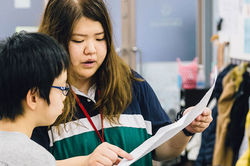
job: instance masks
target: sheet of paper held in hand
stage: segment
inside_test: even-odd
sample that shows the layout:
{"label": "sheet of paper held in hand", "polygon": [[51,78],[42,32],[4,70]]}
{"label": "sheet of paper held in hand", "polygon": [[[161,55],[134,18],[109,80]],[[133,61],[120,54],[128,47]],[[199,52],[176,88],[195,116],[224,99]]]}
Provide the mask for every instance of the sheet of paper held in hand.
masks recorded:
{"label": "sheet of paper held in hand", "polygon": [[131,160],[124,159],[117,165],[120,166],[127,166],[133,163],[141,158],[145,155],[147,154],[174,136],[187,126],[198,116],[202,113],[205,107],[206,107],[211,96],[214,88],[217,76],[217,73],[215,79],[215,80],[212,86],[211,87],[197,105],[195,106],[187,113],[180,119],[176,122],[169,125],[163,127],[159,129],[155,135],[148,139],[130,153],[133,157],[135,159]]}

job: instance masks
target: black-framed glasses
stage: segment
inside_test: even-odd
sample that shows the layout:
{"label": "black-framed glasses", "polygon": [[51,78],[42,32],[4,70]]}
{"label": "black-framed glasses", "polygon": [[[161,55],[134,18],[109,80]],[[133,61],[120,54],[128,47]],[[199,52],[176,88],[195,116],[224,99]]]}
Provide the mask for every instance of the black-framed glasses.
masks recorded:
{"label": "black-framed glasses", "polygon": [[57,86],[52,86],[50,87],[58,89],[62,91],[63,95],[67,96],[69,92],[70,88],[70,85],[67,83],[65,87]]}

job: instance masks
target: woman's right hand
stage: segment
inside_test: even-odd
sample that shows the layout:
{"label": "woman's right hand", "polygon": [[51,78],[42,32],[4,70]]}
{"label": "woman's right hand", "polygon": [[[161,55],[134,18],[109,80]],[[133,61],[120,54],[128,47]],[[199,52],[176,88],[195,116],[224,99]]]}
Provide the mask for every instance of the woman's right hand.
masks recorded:
{"label": "woman's right hand", "polygon": [[111,166],[119,163],[121,159],[120,157],[125,158],[128,160],[132,160],[133,158],[132,156],[120,148],[114,145],[112,145],[106,142],[100,144],[91,154],[87,156],[86,160],[86,164],[89,166]]}

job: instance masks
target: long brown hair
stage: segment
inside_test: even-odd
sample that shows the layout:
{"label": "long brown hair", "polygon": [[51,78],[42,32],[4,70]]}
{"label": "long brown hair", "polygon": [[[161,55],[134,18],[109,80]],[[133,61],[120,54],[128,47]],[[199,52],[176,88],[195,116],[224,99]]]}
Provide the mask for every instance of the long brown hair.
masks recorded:
{"label": "long brown hair", "polygon": [[[107,47],[107,54],[105,59],[103,63],[100,67],[95,74],[96,84],[101,93],[96,104],[96,109],[102,110],[104,117],[110,121],[116,123],[120,115],[132,101],[132,80],[135,79],[128,65],[119,57],[115,51],[112,38],[112,30],[110,18],[108,12],[104,3],[102,0],[49,0],[49,1],[45,10],[41,24],[39,28],[39,31],[50,35],[57,39],[65,48],[68,52],[68,46],[74,26],[81,17],[86,17],[92,20],[100,22],[104,30]],[[56,123],[57,124],[71,120],[73,116],[73,111],[75,103],[73,96],[70,94],[66,101],[64,113],[59,117]]]}

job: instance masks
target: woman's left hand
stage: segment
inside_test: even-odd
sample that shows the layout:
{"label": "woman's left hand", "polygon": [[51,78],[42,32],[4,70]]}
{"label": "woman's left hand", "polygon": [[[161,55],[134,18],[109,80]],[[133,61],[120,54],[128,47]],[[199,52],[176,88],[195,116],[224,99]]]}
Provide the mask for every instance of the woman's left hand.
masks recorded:
{"label": "woman's left hand", "polygon": [[[211,113],[212,113],[211,109],[207,108],[205,108],[201,115],[200,115],[186,127],[186,131],[187,130],[192,133],[196,133],[203,132],[209,125],[212,121],[213,119]],[[184,114],[188,112],[192,108],[188,108],[190,109],[185,110]]]}

